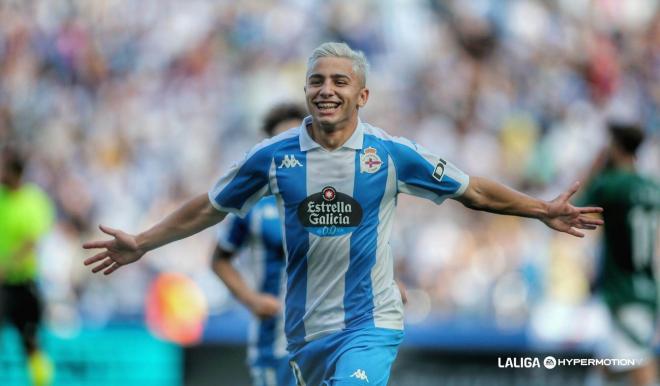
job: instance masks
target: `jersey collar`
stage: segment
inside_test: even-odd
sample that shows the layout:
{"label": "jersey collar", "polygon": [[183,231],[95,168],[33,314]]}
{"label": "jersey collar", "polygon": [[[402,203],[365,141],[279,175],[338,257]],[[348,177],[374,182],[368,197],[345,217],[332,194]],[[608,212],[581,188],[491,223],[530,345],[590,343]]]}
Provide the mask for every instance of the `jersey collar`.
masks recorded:
{"label": "jersey collar", "polygon": [[[300,133],[299,138],[301,151],[305,152],[317,148],[321,147],[321,145],[314,141],[309,135],[307,129],[307,125],[311,124],[312,116],[307,116],[303,121],[300,127]],[[364,128],[362,122],[358,117],[358,123],[355,131],[351,136],[341,147],[357,150],[362,149],[363,145]]]}

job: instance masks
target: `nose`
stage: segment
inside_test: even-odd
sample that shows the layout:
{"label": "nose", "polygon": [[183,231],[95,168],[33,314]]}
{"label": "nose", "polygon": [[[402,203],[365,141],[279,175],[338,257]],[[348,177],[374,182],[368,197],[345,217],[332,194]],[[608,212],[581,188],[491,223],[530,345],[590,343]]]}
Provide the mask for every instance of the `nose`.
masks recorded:
{"label": "nose", "polygon": [[322,85],[319,94],[322,97],[328,97],[334,95],[334,88],[331,80],[327,79]]}

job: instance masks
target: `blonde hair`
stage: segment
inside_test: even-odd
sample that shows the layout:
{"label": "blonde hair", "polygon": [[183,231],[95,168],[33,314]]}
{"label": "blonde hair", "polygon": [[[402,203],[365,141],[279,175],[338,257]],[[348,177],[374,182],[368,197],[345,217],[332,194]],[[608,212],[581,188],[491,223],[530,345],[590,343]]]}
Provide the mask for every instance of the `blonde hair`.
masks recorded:
{"label": "blonde hair", "polygon": [[307,67],[307,74],[313,68],[319,58],[328,57],[346,58],[351,60],[353,72],[362,80],[362,86],[366,85],[368,70],[369,72],[369,64],[364,53],[361,51],[356,51],[350,48],[346,43],[340,42],[326,42],[315,48],[308,60]]}

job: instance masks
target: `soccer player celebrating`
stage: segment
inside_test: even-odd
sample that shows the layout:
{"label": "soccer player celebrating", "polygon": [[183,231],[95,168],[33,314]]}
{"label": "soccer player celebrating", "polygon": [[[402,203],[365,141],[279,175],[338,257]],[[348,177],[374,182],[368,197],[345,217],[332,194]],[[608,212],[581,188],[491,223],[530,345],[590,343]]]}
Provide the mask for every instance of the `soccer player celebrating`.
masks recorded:
{"label": "soccer player celebrating", "polygon": [[222,220],[228,212],[243,216],[264,196],[274,195],[283,221],[287,282],[285,306],[285,326],[291,365],[299,385],[386,385],[392,364],[403,336],[403,311],[401,295],[393,276],[393,261],[389,243],[397,194],[404,193],[426,198],[439,204],[447,198],[458,200],[469,208],[503,214],[537,218],[553,229],[580,237],[582,229],[594,229],[603,221],[589,217],[589,213],[600,212],[601,208],[572,206],[568,201],[578,188],[576,184],[552,201],[547,202],[527,196],[488,179],[467,175],[450,163],[408,140],[391,136],[359,119],[358,112],[368,102],[369,90],[366,85],[368,66],[365,56],[343,43],[325,43],[314,50],[309,60],[304,90],[309,114],[300,126],[256,145],[240,163],[233,166],[207,194],[197,196],[150,229],[137,235],[102,226],[102,231],[112,236],[110,240],[85,243],[84,248],[102,248],[101,252],[85,260],[85,264],[96,264],[92,271],[110,274],[122,266],[138,260],[147,252],[167,243],[186,237]]}
{"label": "soccer player celebrating", "polygon": [[608,358],[635,359],[640,361],[637,367],[612,367],[608,369],[611,376],[620,375],[629,377],[631,385],[640,386],[655,385],[657,374],[653,345],[657,323],[658,285],[655,270],[657,259],[656,241],[660,219],[660,185],[635,171],[635,154],[644,137],[644,133],[638,125],[610,123],[610,144],[595,161],[591,173],[593,177],[578,201],[603,206],[605,223],[601,254],[600,269],[595,288],[609,310],[611,329],[603,348]]}
{"label": "soccer player celebrating", "polygon": [[[280,219],[274,196],[263,197],[243,218],[230,214],[225,221],[228,225],[220,229],[213,255],[213,269],[237,299],[245,305],[253,314],[254,318],[250,331],[248,350],[248,362],[254,386],[268,385],[275,386],[295,386],[295,380],[289,366],[282,314],[282,308],[285,260]],[[263,130],[270,137],[281,133],[290,128],[299,126],[306,114],[303,108],[293,104],[283,104],[273,108],[265,117]],[[230,260],[244,245],[250,248],[248,268],[254,276],[255,286],[249,286],[240,273],[235,269]]]}

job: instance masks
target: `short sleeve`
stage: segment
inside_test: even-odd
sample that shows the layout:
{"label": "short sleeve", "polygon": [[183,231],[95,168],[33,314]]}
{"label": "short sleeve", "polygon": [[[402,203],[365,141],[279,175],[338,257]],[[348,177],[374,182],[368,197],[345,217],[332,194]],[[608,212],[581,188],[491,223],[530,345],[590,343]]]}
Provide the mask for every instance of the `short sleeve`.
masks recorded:
{"label": "short sleeve", "polygon": [[397,179],[397,188],[398,192],[428,199],[438,204],[442,203],[447,198],[453,198],[462,195],[469,183],[469,176],[463,172],[451,163],[430,152],[426,149],[404,138],[393,138],[390,142],[390,154],[396,169]]}
{"label": "short sleeve", "polygon": [[273,151],[277,144],[267,140],[254,147],[243,160],[231,166],[228,172],[219,179],[212,189],[207,193],[211,204],[218,210],[236,214],[240,217],[244,217],[251,208],[264,196],[270,194],[269,183],[269,177],[273,161]]}
{"label": "short sleeve", "polygon": [[245,243],[248,237],[249,231],[249,215],[244,218],[241,218],[233,214],[229,214],[218,228],[217,239],[218,246],[222,249],[228,252],[233,253],[240,249]]}

